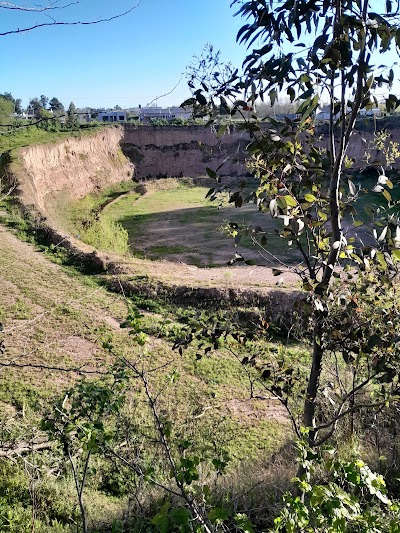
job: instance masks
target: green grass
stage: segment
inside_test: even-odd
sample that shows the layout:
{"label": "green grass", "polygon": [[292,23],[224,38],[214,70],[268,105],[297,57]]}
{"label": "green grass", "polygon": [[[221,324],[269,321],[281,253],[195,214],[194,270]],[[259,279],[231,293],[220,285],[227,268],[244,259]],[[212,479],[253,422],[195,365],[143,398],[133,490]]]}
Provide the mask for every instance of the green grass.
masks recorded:
{"label": "green grass", "polygon": [[[122,198],[105,209],[103,216],[107,215],[112,220],[121,224],[128,232],[132,253],[138,256],[153,259],[163,258],[182,261],[200,266],[217,266],[225,264],[233,255],[235,251],[233,239],[223,235],[223,227],[230,221],[234,221],[243,227],[260,225],[270,232],[274,232],[275,224],[268,215],[260,214],[254,205],[246,204],[240,210],[228,205],[219,209],[217,202],[210,202],[206,197],[208,187],[181,184],[165,190],[150,189],[148,193],[139,199],[131,196]],[[285,242],[275,236],[267,246],[271,253],[286,257],[292,254]],[[238,250],[243,250],[247,258],[254,258],[260,262],[260,256],[250,237],[243,237]]]}
{"label": "green grass", "polygon": [[[79,137],[93,132],[93,128],[85,129],[81,129],[77,131],[57,131],[49,129],[49,131],[35,126],[30,126],[17,129],[7,133],[0,132],[0,153],[31,145],[52,142],[62,139],[67,139],[73,137]],[[101,126],[97,126],[99,129]]]}
{"label": "green grass", "polygon": [[59,222],[63,228],[64,228],[76,237],[99,250],[117,253],[121,255],[126,255],[129,251],[129,241],[128,234],[124,228],[119,222],[114,220],[103,210],[106,205],[125,193],[130,192],[133,185],[131,181],[126,181],[91,194],[71,204],[59,205],[57,210]]}
{"label": "green grass", "polygon": [[162,257],[166,255],[182,253],[187,251],[191,249],[185,246],[175,245],[171,246],[163,245],[158,245],[156,246],[152,246],[149,250],[152,255]]}
{"label": "green grass", "polygon": [[[205,461],[201,471],[209,472],[211,459],[224,450],[231,457],[228,467],[233,473],[240,462],[266,458],[277,452],[289,434],[288,425],[271,420],[231,415],[227,409],[228,401],[248,398],[248,381],[240,363],[221,350],[196,362],[196,350],[191,348],[181,356],[171,350],[172,342],[185,326],[196,321],[197,309],[178,307],[161,300],[137,297],[134,303],[146,310],[142,326],[149,336],[147,345],[141,356],[142,364],[152,368],[166,364],[155,374],[150,374],[153,391],[163,390],[161,401],[162,414],[173,422],[173,435],[191,440],[189,454],[199,454]],[[95,366],[103,370],[111,361],[102,348],[104,339],[112,339],[115,351],[136,361],[139,349],[125,330],[111,327],[103,317],[113,317],[122,322],[126,314],[125,304],[119,297],[107,293],[93,276],[87,277],[70,268],[62,268],[42,261],[44,254],[15,249],[0,242],[0,256],[4,266],[3,282],[8,288],[2,302],[2,315],[7,329],[15,324],[19,326],[6,340],[7,356],[20,362],[40,362],[57,366],[80,366],[88,361],[82,358],[81,346],[91,346],[89,354],[97,353]],[[48,450],[25,458],[39,465],[33,486],[22,459],[10,464],[10,470],[0,470],[0,484],[7,493],[0,494],[0,529],[22,533],[32,530],[33,495],[28,488],[35,486],[36,516],[35,531],[69,533],[77,516],[76,500],[69,468],[61,449]],[[28,369],[8,369],[0,383],[0,436],[3,442],[18,441],[40,435],[39,422],[44,413],[50,409],[55,397],[64,397],[64,392],[79,376],[48,371],[36,371]],[[94,457],[85,493],[91,523],[100,530],[101,523],[109,523],[108,532],[114,519],[118,519],[126,507],[125,489],[134,486],[134,476],[122,470],[120,463],[112,463],[107,457]],[[159,478],[169,483],[169,472],[158,449],[142,438],[151,430],[151,417],[139,388],[133,380],[130,385],[129,401],[118,420],[121,443],[127,440],[134,453],[140,454],[141,459],[156,467]],[[149,486],[142,497],[148,518],[155,514],[160,493],[154,494]],[[41,248],[48,257],[54,256],[57,262],[65,260],[49,248]],[[97,197],[90,205],[98,205],[105,199]],[[11,525],[1,522],[8,515]],[[9,266],[18,268],[18,276]],[[11,487],[9,476],[16,482]],[[174,453],[180,452],[174,443]],[[67,344],[59,346],[60,339]]]}

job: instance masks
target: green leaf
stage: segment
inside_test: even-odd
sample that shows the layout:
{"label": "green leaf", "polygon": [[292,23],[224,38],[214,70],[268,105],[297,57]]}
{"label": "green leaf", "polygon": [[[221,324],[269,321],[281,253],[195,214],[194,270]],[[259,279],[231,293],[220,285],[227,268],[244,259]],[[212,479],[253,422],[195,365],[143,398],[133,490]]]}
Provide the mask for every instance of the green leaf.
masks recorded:
{"label": "green leaf", "polygon": [[276,89],[272,89],[269,93],[270,101],[271,103],[271,107],[274,106],[275,101],[277,100],[278,94]]}
{"label": "green leaf", "polygon": [[277,204],[282,210],[286,209],[287,205],[285,198],[286,197],[278,197],[276,198]]}
{"label": "green leaf", "polygon": [[218,521],[224,521],[228,519],[229,515],[228,511],[224,508],[218,507],[214,507],[216,508],[211,509],[208,514],[208,519],[209,517],[210,521],[214,523]]}
{"label": "green leaf", "polygon": [[191,515],[188,509],[181,507],[177,508],[175,508],[171,510],[170,515],[171,520],[176,524],[181,525],[188,525],[190,520],[191,520]]}
{"label": "green leaf", "polygon": [[396,262],[400,262],[400,249],[394,249],[396,250],[392,250],[391,254],[394,261]]}
{"label": "green leaf", "polygon": [[197,92],[196,97],[197,100],[199,104],[203,106],[207,105],[207,100],[201,92]]}
{"label": "green leaf", "polygon": [[255,533],[255,531],[252,524],[246,514],[242,513],[239,513],[234,516],[234,519],[236,523],[237,528],[244,533]]}
{"label": "green leaf", "polygon": [[309,193],[305,194],[304,198],[307,202],[312,203],[316,201],[317,201],[317,199],[313,194]]}
{"label": "green leaf", "polygon": [[385,188],[382,192],[383,196],[385,197],[388,202],[390,202],[392,199],[391,195]]}
{"label": "green leaf", "polygon": [[217,173],[215,171],[208,167],[206,167],[206,172],[210,178],[215,179],[219,178],[218,177]]}
{"label": "green leaf", "polygon": [[220,126],[217,133],[217,137],[220,138],[224,135],[228,128],[228,124],[224,124]]}
{"label": "green leaf", "polygon": [[297,200],[290,195],[286,195],[283,197],[286,202],[287,206],[294,207],[295,207],[298,205]]}

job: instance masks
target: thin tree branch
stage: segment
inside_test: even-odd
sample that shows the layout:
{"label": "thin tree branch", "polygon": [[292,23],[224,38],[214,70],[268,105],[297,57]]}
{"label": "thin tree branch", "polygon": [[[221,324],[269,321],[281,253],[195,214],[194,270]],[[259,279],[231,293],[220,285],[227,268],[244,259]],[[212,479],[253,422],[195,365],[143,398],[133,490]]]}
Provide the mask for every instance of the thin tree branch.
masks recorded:
{"label": "thin tree branch", "polygon": [[13,10],[28,12],[40,13],[52,10],[60,10],[65,9],[73,5],[79,4],[79,1],[71,2],[69,4],[58,6],[60,5],[55,5],[59,2],[51,2],[50,6],[42,7],[26,7],[13,4],[6,2],[0,2],[0,9]]}
{"label": "thin tree branch", "polygon": [[103,372],[96,370],[85,370],[84,368],[74,367],[63,367],[51,366],[42,364],[24,363],[16,363],[12,362],[6,363],[0,361],[0,367],[23,368],[31,368],[39,370],[48,370],[55,371],[68,372],[80,374],[93,375],[100,375],[107,376],[113,374],[110,372]]}
{"label": "thin tree branch", "polygon": [[141,0],[139,0],[137,4],[133,6],[129,9],[123,12],[116,15],[110,17],[92,21],[83,21],[61,22],[55,22],[39,23],[32,26],[21,29],[11,30],[4,32],[0,32],[0,37],[14,34],[18,34],[28,32],[42,27],[59,26],[94,25],[115,20],[125,16],[130,13],[140,5]]}

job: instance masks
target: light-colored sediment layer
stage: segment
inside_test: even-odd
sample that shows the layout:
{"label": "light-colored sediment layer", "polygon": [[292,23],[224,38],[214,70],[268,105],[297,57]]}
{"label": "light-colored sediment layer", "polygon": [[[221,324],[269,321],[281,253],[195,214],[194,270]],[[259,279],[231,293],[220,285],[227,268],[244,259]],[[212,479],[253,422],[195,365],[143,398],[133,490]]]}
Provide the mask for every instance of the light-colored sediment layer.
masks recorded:
{"label": "light-colored sediment layer", "polygon": [[20,199],[24,205],[35,205],[41,213],[50,219],[50,223],[54,223],[57,218],[55,210],[56,206],[84,196],[93,191],[131,178],[133,173],[133,166],[123,154],[120,148],[120,143],[123,136],[123,129],[118,127],[105,129],[94,134],[45,144],[29,146],[20,150],[18,167],[12,170],[16,173],[19,184]]}

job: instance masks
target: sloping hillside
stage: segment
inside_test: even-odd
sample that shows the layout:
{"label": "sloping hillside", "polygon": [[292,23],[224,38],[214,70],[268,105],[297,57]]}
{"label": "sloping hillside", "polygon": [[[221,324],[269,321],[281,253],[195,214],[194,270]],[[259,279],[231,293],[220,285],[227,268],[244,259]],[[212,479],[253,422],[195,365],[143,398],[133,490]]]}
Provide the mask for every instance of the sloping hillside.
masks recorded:
{"label": "sloping hillside", "polygon": [[[35,516],[37,533],[51,532],[57,524],[57,531],[69,532],[78,515],[72,480],[61,449],[54,446],[40,427],[40,419],[51,410],[55,398],[64,396],[67,388],[78,381],[103,380],[116,358],[102,346],[105,341],[112,342],[114,352],[135,362],[147,354],[143,364],[160,369],[152,378],[154,387],[163,386],[162,408],[165,416],[171,416],[177,432],[183,436],[188,431],[196,451],[209,446],[208,438],[218,443],[219,451],[229,454],[233,477],[225,478],[231,490],[247,490],[247,478],[239,479],[238,461],[242,462],[242,469],[248,469],[246,461],[251,459],[252,481],[268,475],[262,465],[285,441],[290,432],[286,413],[275,400],[263,396],[250,398],[248,377],[239,362],[223,350],[198,362],[193,349],[181,356],[172,350],[172,341],[195,313],[189,308],[174,308],[150,299],[135,299],[136,305],[153,310],[144,312],[142,327],[148,336],[144,353],[127,330],[119,328],[127,313],[127,301],[120,295],[109,293],[94,279],[50,261],[44,248],[40,250],[25,242],[0,225],[0,270],[2,274],[2,294],[0,314],[3,329],[0,335],[3,351],[0,360],[0,454],[12,456],[24,443],[26,449],[21,458],[7,463],[0,471],[0,483],[4,486],[15,480],[4,507],[15,516],[15,532],[24,533],[32,530],[31,516]],[[120,488],[114,490],[117,497],[109,498],[110,488],[101,489],[110,471],[121,466],[110,465],[105,457],[98,457],[85,492],[90,523],[103,531],[110,531],[110,525],[127,510],[124,490],[129,486],[129,473],[124,472]],[[135,407],[137,386],[133,380],[127,389],[132,397],[122,415],[121,424],[133,424],[139,412],[144,434],[151,423],[141,402]],[[40,465],[35,472],[35,500],[29,497],[29,473],[24,470],[25,459],[29,464]],[[151,443],[143,445],[143,461],[164,462],[159,452],[151,460]],[[143,489],[142,502],[148,505],[161,494]],[[43,452],[28,449],[45,440]],[[22,503],[20,494],[25,489],[28,495]],[[180,376],[177,384],[170,376]],[[0,512],[0,526],[4,527],[3,518]]]}

